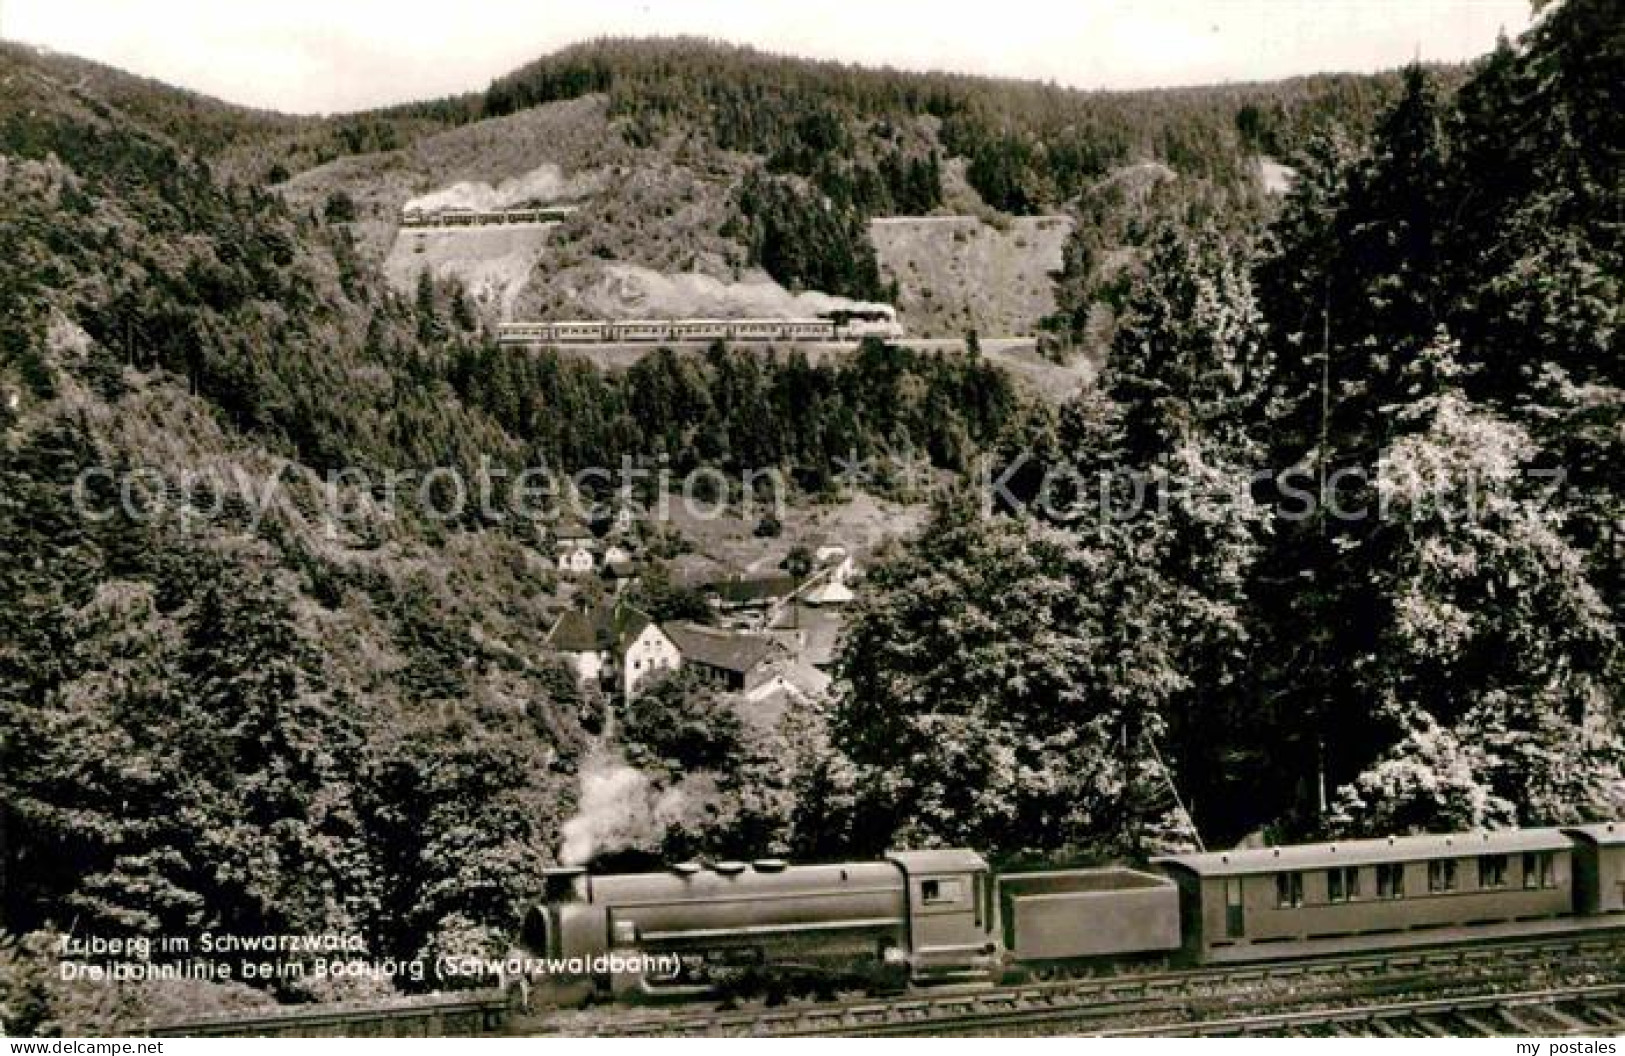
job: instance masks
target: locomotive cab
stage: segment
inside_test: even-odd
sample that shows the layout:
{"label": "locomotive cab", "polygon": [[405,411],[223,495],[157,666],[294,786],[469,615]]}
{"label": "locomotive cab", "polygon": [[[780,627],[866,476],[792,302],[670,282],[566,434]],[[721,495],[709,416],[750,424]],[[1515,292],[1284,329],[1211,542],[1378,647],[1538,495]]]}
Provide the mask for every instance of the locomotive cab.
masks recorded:
{"label": "locomotive cab", "polygon": [[992,977],[1000,961],[993,920],[993,898],[988,865],[980,856],[963,849],[888,853],[885,857],[903,872],[906,883],[908,914],[908,959],[912,977],[919,982],[982,980]]}

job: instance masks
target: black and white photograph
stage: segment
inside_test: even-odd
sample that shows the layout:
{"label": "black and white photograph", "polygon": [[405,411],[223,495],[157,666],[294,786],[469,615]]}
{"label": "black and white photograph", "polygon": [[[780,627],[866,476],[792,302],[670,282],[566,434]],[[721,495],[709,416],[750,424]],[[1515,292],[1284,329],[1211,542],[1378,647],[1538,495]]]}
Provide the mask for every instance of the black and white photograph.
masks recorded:
{"label": "black and white photograph", "polygon": [[0,1043],[7,1053],[184,1053],[310,1038],[586,1046],[608,1038],[1091,1038],[1111,1051],[1238,1037],[1472,1042],[1506,1056],[1617,1055],[1625,1022],[1625,0],[831,0],[798,4],[741,0],[277,0],[0,0]]}

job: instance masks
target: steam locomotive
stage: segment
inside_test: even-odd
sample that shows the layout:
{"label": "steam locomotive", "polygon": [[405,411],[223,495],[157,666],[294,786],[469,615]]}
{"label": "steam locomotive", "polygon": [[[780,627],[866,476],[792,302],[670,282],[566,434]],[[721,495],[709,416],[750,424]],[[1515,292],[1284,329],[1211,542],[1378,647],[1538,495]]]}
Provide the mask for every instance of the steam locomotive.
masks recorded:
{"label": "steam locomotive", "polygon": [[1114,867],[995,873],[981,856],[967,849],[888,852],[882,861],[795,866],[778,859],[683,863],[663,872],[594,876],[581,869],[549,870],[545,898],[526,913],[520,941],[537,957],[584,964],[614,953],[671,966],[658,972],[637,969],[552,982],[578,994],[634,1000],[716,993],[721,983],[751,973],[857,981],[873,989],[1040,977],[1139,960],[1185,963],[1235,963],[1613,928],[1625,925],[1625,823],[1416,836],[1153,857],[1149,869]]}

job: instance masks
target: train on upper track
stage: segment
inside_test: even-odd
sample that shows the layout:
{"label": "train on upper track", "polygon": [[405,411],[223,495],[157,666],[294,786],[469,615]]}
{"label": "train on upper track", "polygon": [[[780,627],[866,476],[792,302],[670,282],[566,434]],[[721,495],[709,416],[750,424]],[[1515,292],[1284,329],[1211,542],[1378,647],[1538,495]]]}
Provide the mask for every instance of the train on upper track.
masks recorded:
{"label": "train on upper track", "polygon": [[498,325],[497,337],[501,343],[537,345],[558,344],[682,343],[724,340],[738,342],[834,342],[857,341],[866,337],[899,338],[905,333],[888,305],[869,308],[835,310],[806,318],[672,319],[585,320],[505,322]]}
{"label": "train on upper track", "polygon": [[480,210],[465,207],[415,208],[403,210],[399,223],[404,228],[434,228],[498,226],[528,224],[559,223],[569,218],[575,206],[544,206],[514,207]]}
{"label": "train on upper track", "polygon": [[665,963],[666,969],[550,979],[562,1001],[595,996],[632,1000],[714,994],[728,981],[752,974],[855,981],[879,990],[952,982],[998,982],[1113,967],[1136,961],[1179,964],[1242,963],[1625,927],[1625,821],[1579,826],[1412,836],[1153,857],[1148,868],[1110,867],[997,873],[972,850],[893,851],[878,861],[797,866],[778,859],[679,864],[663,872],[594,876],[581,869],[549,870],[546,896],[525,915],[520,942],[533,954],[566,963]]}

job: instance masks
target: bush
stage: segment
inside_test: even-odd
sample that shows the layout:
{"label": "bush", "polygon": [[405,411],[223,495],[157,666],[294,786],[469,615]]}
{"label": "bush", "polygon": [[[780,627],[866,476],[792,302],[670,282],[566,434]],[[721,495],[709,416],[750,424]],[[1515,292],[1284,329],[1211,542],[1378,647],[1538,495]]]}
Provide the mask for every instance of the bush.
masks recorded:
{"label": "bush", "polygon": [[354,200],[346,191],[340,190],[334,192],[328,196],[324,209],[324,216],[329,223],[348,223],[357,220],[358,210]]}

